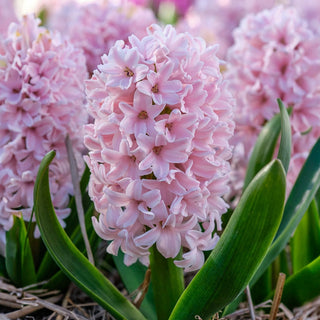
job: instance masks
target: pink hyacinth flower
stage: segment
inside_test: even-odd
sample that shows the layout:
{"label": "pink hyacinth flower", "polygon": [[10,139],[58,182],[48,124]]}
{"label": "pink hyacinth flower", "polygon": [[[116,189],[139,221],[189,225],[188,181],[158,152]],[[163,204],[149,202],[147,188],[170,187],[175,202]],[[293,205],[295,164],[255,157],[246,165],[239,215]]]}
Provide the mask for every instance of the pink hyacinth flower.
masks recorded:
{"label": "pink hyacinth flower", "polygon": [[[85,143],[89,150],[86,160],[91,172],[89,194],[100,214],[99,218],[93,218],[94,227],[99,236],[111,242],[106,251],[116,255],[120,249],[125,255],[124,263],[129,265],[138,260],[148,265],[149,250],[153,245],[166,258],[175,258],[175,263],[187,271],[198,270],[204,262],[203,250],[212,250],[219,236],[212,234],[214,229],[221,230],[221,215],[229,208],[222,196],[229,191],[227,184],[230,167],[231,150],[229,142],[234,130],[233,113],[233,100],[220,71],[219,59],[215,55],[216,47],[207,47],[203,40],[186,33],[179,33],[171,26],[161,27],[153,24],[148,30],[148,35],[140,39],[133,34],[126,46],[118,41],[102,59],[102,63],[87,82],[88,109],[95,122],[86,126]],[[181,249],[186,252],[182,260],[176,259]]]}
{"label": "pink hyacinth flower", "polygon": [[69,135],[80,170],[84,170],[84,163],[82,159],[83,146],[82,129],[88,118],[85,108],[84,80],[86,79],[85,57],[79,49],[75,49],[69,42],[62,40],[59,34],[50,32],[43,27],[39,27],[40,20],[31,15],[23,17],[20,23],[12,23],[9,28],[7,37],[0,41],[0,173],[1,184],[0,191],[0,229],[2,233],[12,227],[12,218],[14,214],[22,215],[25,220],[30,220],[33,206],[33,188],[40,163],[45,154],[51,150],[56,150],[56,156],[49,170],[51,197],[59,220],[63,226],[63,221],[70,213],[68,206],[70,196],[73,192],[65,140]]}
{"label": "pink hyacinth flower", "polygon": [[231,47],[228,53],[228,67],[227,76],[230,81],[230,87],[235,94],[237,99],[235,120],[237,124],[233,143],[235,147],[235,153],[232,165],[236,171],[232,185],[236,187],[233,193],[238,194],[241,187],[250,154],[257,137],[266,121],[270,120],[279,110],[276,99],[280,97],[286,106],[292,108],[292,113],[290,117],[293,145],[289,170],[287,177],[287,193],[290,191],[307,155],[319,136],[320,114],[320,96],[319,92],[320,70],[320,45],[319,34],[315,32],[293,7],[277,6],[269,10],[265,10],[257,14],[251,14],[242,20],[239,28],[234,31],[235,44]]}

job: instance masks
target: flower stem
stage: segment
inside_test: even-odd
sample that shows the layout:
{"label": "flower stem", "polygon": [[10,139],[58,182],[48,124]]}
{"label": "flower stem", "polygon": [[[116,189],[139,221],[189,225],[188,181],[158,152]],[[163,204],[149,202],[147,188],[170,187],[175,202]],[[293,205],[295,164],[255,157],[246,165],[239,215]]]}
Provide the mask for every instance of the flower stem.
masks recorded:
{"label": "flower stem", "polygon": [[182,293],[184,289],[184,278],[183,269],[177,267],[174,263],[172,258],[167,259],[160,254],[157,249],[155,245],[150,249],[151,284],[152,283],[158,319],[159,320],[167,320],[169,317],[177,301]]}

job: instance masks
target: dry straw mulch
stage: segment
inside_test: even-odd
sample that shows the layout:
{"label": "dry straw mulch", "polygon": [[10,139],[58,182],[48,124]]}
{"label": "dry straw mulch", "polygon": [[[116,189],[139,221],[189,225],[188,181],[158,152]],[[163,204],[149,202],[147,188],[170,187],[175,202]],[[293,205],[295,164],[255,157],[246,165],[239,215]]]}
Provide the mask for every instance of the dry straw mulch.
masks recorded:
{"label": "dry straw mulch", "polygon": [[[95,303],[75,286],[71,284],[68,290],[64,295],[57,291],[33,290],[32,286],[21,289],[17,288],[12,285],[7,283],[4,279],[0,279],[0,320],[14,319],[43,320],[61,320],[70,319],[83,320],[87,319],[94,320],[113,320],[114,318],[105,311],[97,304]],[[243,305],[237,311],[232,314],[222,318],[219,320],[242,320],[255,318],[255,320],[273,319],[274,320],[320,320],[320,297],[313,301],[293,310],[289,310],[286,306],[281,303],[275,302],[276,296],[273,300],[269,300],[253,307],[249,304]],[[197,315],[195,319],[202,320]],[[219,319],[217,316],[212,319]]]}

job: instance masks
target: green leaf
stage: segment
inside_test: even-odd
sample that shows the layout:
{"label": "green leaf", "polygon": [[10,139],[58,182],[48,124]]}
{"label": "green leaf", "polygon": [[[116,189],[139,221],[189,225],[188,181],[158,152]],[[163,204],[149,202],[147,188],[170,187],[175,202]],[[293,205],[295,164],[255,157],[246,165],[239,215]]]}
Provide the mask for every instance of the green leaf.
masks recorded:
{"label": "green leaf", "polygon": [[34,189],[34,202],[36,219],[43,240],[48,250],[55,261],[67,276],[80,288],[85,292],[94,300],[107,310],[117,319],[130,319],[134,320],[145,319],[141,312],[130,303],[113,285],[110,281],[103,276],[101,272],[90,263],[73,244],[57,220],[51,200],[49,187],[48,168],[55,155],[55,151],[51,151],[45,156],[40,165]]}
{"label": "green leaf", "polygon": [[272,285],[273,281],[272,277],[273,271],[273,266],[271,265],[262,275],[254,285],[250,288],[251,292],[252,299],[255,304],[257,304],[263,301],[265,301],[265,297],[272,291]]}
{"label": "green leaf", "polygon": [[280,114],[276,114],[270,121],[265,124],[260,133],[254,147],[249,161],[247,170],[243,189],[245,189],[253,178],[265,165],[271,161],[274,153],[275,148],[281,128],[281,119]]}
{"label": "green leaf", "polygon": [[[52,284],[56,283],[58,285],[61,282],[53,282],[51,278],[54,274],[60,270],[58,266],[55,263],[48,250],[42,259],[40,266],[37,272],[37,278],[39,282],[50,278]],[[81,232],[80,227],[77,223],[70,237],[71,240],[79,250],[83,253],[85,253],[85,247]],[[96,242],[97,236],[93,228],[92,224],[91,219],[93,212],[94,207],[92,203],[85,215],[87,230],[88,234],[91,234],[92,239],[90,242],[91,246]],[[55,289],[59,288],[57,285]]]}
{"label": "green leaf", "polygon": [[239,296],[235,299],[229,304],[225,307],[222,313],[222,317],[226,317],[225,316],[230,314],[234,312],[238,309],[239,305],[243,300],[244,302],[245,292],[241,293],[243,294],[237,295]]}
{"label": "green leaf", "polygon": [[203,319],[207,319],[235,299],[245,288],[264,257],[280,223],[282,215],[285,197],[285,173],[280,160],[274,160],[256,175],[243,194],[238,205],[233,214],[216,247],[212,252],[204,265],[196,275],[184,292],[175,307],[170,318],[172,320],[193,319],[197,314]]}
{"label": "green leaf", "polygon": [[[139,262],[137,262],[131,266],[127,266],[123,264],[124,255],[120,249],[117,256],[112,256],[114,262],[122,280],[126,288],[130,294],[134,292],[143,282],[147,271],[147,267],[146,267]],[[148,291],[141,305],[140,309],[143,314],[150,320],[157,319],[152,287],[152,284],[150,283]]]}
{"label": "green leaf", "polygon": [[278,155],[278,159],[280,159],[283,165],[286,172],[288,171],[290,161],[291,153],[292,142],[291,141],[291,128],[290,121],[288,113],[281,100],[282,99],[277,99],[278,104],[280,109],[281,121],[281,138]]}
{"label": "green leaf", "polygon": [[279,273],[283,273],[289,275],[288,255],[286,251],[287,250],[283,250],[277,257],[253,286],[250,288],[253,301],[256,304],[262,303],[264,301],[268,300],[268,297],[275,288],[279,277]]}
{"label": "green leaf", "polygon": [[288,278],[285,284],[282,297],[282,301],[286,306],[290,308],[297,307],[319,296],[320,294],[320,255],[319,257],[304,267],[298,272]]}
{"label": "green leaf", "polygon": [[315,195],[315,198],[314,198],[316,202],[319,215],[320,218],[320,189],[318,189]]}
{"label": "green leaf", "polygon": [[151,279],[154,294],[158,320],[167,320],[173,309],[178,299],[181,295],[184,289],[184,277],[182,268],[178,268],[174,263],[172,258],[164,258],[158,251],[155,244],[150,250],[150,257]]}
{"label": "green leaf", "polygon": [[292,263],[293,273],[295,273],[301,269],[320,255],[320,220],[318,211],[317,206],[315,200],[313,200],[310,205],[307,211],[304,215],[297,228],[291,240],[290,244],[291,249]]}
{"label": "green leaf", "polygon": [[13,226],[10,230],[6,232],[6,259],[5,259],[7,274],[8,272],[9,277],[14,284],[19,287],[23,287],[31,284],[36,283],[36,276],[34,263],[32,253],[30,246],[26,228],[25,223],[22,217],[14,216],[14,221]]}
{"label": "green leaf", "polygon": [[267,254],[256,273],[251,282],[253,284],[263,273],[285,247],[309,206],[314,196],[320,185],[320,138],[312,149],[292,189],[285,206],[282,220],[275,239]]}
{"label": "green leaf", "polygon": [[0,256],[0,276],[7,278],[8,278],[8,276],[6,268],[6,264],[5,257],[1,255]]}

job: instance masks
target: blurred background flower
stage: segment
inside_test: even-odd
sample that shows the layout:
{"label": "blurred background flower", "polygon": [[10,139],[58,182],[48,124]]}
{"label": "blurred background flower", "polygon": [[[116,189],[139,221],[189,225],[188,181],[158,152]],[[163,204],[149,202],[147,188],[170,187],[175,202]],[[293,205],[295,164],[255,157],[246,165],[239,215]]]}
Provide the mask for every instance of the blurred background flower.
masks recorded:
{"label": "blurred background flower", "polygon": [[146,28],[157,20],[155,17],[152,10],[126,1],[118,4],[104,1],[95,1],[97,2],[86,4],[81,4],[74,2],[68,2],[53,13],[48,15],[48,25],[50,29],[58,30],[78,48],[82,49],[86,57],[87,66],[90,74],[101,62],[101,55],[109,51],[110,47],[118,40],[128,41],[128,36],[134,33],[139,37],[146,35]]}
{"label": "blurred background flower", "polygon": [[15,12],[14,1],[10,0],[0,0],[0,9],[1,7],[0,14],[0,35],[2,34],[6,34],[7,30],[8,27],[11,22],[15,22],[17,21],[17,17]]}
{"label": "blurred background flower", "polygon": [[84,54],[70,43],[62,39],[58,33],[52,33],[43,27],[39,26],[40,20],[31,15],[23,16],[22,22],[10,25],[7,37],[0,41],[0,172],[0,196],[1,238],[6,230],[10,229],[12,222],[12,215],[22,213],[25,220],[30,220],[33,203],[33,187],[40,162],[46,153],[53,149],[57,151],[57,156],[50,170],[50,184],[53,202],[58,217],[61,223],[68,215],[71,209],[68,209],[69,197],[73,192],[67,155],[65,140],[68,134],[73,144],[80,171],[84,166],[82,155],[84,149],[82,138],[82,128],[87,120],[87,114],[85,108],[84,81],[87,77]]}
{"label": "blurred background flower", "polygon": [[234,32],[235,44],[229,49],[227,57],[228,65],[226,75],[230,82],[230,88],[237,99],[236,110],[236,132],[232,143],[236,145],[234,163],[238,176],[236,185],[245,178],[239,174],[239,167],[246,167],[254,143],[265,122],[271,119],[279,110],[276,99],[280,97],[286,106],[292,108],[291,123],[293,142],[292,156],[287,179],[289,192],[311,148],[319,136],[320,132],[320,36],[308,25],[308,21],[302,18],[294,7],[275,6],[274,8],[246,16]]}

